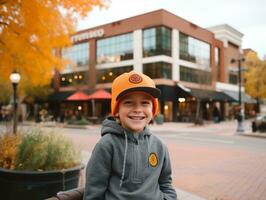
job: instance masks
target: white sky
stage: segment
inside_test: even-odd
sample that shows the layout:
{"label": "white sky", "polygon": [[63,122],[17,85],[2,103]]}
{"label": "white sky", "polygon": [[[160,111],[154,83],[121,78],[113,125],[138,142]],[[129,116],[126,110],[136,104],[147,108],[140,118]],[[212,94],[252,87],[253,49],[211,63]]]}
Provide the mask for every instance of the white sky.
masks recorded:
{"label": "white sky", "polygon": [[79,21],[78,30],[89,28],[130,17],[152,11],[159,9],[164,9],[201,27],[205,28],[221,24],[228,24],[244,34],[242,41],[242,48],[250,48],[258,52],[259,56],[262,58],[266,53],[266,0],[111,0],[109,8],[101,10],[97,8],[92,11],[86,19]]}

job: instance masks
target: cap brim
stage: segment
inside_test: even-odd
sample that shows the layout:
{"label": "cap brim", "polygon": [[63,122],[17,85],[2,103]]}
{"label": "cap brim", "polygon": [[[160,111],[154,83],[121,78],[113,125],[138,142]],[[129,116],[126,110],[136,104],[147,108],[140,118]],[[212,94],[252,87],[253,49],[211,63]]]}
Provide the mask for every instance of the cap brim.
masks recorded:
{"label": "cap brim", "polygon": [[116,100],[118,100],[127,94],[131,92],[139,91],[144,92],[149,94],[155,98],[156,98],[160,97],[161,91],[159,89],[150,87],[133,87],[135,88],[130,88],[123,91],[117,96]]}

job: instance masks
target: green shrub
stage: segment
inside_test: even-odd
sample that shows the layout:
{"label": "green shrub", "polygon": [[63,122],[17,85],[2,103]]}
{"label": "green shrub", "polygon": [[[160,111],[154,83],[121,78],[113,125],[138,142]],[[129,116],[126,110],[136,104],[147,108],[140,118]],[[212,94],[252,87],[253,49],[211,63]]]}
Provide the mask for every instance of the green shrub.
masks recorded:
{"label": "green shrub", "polygon": [[154,119],[157,124],[163,124],[164,120],[164,116],[161,114],[157,114],[159,115],[156,115]]}
{"label": "green shrub", "polygon": [[51,170],[64,169],[76,166],[80,163],[80,157],[79,152],[75,151],[73,144],[69,139],[60,134],[56,133],[46,133],[40,129],[32,129],[22,137],[21,143],[18,147],[16,161],[16,169],[21,170]]}
{"label": "green shrub", "polygon": [[[2,154],[0,152],[0,161],[3,161],[1,167],[9,169],[24,170],[32,171],[55,170],[65,169],[77,166],[81,163],[81,159],[80,152],[76,151],[73,144],[71,140],[60,134],[51,132],[49,133],[44,131],[40,129],[33,129],[22,132],[15,140],[13,134],[7,134],[3,137],[0,138],[0,144],[6,144],[2,152],[6,152],[8,153]],[[10,147],[12,154],[8,152],[8,148],[5,147]],[[7,156],[9,156],[7,163]]]}
{"label": "green shrub", "polygon": [[67,121],[67,124],[74,125],[88,125],[92,123],[90,122],[84,118],[80,119],[82,120],[71,119]]}

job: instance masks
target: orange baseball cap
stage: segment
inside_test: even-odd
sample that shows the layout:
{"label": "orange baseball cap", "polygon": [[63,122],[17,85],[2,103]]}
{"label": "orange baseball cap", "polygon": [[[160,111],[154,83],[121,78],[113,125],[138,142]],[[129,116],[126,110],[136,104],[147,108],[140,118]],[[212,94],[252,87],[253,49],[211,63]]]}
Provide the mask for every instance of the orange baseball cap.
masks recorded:
{"label": "orange baseball cap", "polygon": [[139,91],[144,92],[152,96],[153,106],[153,115],[157,114],[158,112],[158,97],[160,96],[161,92],[158,88],[157,89],[154,82],[151,78],[144,74],[139,72],[133,71],[131,71],[127,73],[124,73],[119,76],[113,81],[112,87],[112,91],[111,110],[112,114],[114,117],[117,112],[119,101],[122,97],[131,92],[134,92]]}

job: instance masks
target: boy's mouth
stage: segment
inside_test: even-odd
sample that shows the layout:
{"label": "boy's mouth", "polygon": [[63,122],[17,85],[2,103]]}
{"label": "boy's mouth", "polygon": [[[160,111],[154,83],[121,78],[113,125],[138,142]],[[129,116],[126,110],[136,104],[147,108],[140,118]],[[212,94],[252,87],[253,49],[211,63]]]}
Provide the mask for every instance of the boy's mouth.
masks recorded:
{"label": "boy's mouth", "polygon": [[130,119],[135,120],[142,120],[146,117],[142,116],[129,116]]}

